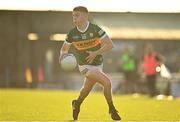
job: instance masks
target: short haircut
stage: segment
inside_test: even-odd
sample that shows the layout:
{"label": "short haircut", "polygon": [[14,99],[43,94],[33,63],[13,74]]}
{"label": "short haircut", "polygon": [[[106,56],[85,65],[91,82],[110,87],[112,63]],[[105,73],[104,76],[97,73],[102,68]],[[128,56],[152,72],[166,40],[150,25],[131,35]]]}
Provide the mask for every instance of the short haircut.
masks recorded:
{"label": "short haircut", "polygon": [[74,8],[73,11],[78,11],[88,13],[88,9],[86,7],[82,6],[78,6]]}

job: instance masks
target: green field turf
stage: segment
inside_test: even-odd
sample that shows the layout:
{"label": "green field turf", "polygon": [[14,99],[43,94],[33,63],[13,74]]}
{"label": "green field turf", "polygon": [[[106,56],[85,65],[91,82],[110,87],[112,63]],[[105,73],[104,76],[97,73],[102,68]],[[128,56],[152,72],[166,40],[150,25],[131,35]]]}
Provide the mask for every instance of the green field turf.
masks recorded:
{"label": "green field turf", "polygon": [[[33,120],[40,121],[53,121],[72,120],[71,111],[71,100],[78,96],[78,91],[72,91],[50,90],[37,90],[15,89],[0,89],[0,120],[7,121],[11,120],[16,121],[29,121]],[[177,99],[170,101],[166,99],[159,101],[155,99],[149,98],[146,96],[139,96],[138,98],[134,98],[130,95],[114,95],[114,102],[117,108],[121,115],[122,120],[129,121],[135,120],[144,121],[154,120],[159,121],[168,120],[180,120],[180,100]],[[108,113],[108,108],[105,101],[103,94],[100,92],[91,92],[84,102],[81,107],[81,112],[79,116],[79,120],[86,121],[112,121]]]}

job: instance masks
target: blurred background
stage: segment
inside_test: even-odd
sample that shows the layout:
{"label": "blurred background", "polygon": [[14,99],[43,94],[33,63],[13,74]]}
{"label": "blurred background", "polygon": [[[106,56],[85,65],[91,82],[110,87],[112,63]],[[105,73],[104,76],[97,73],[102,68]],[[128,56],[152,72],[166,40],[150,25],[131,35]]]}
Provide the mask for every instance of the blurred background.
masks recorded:
{"label": "blurred background", "polygon": [[[98,25],[104,29],[114,42],[115,48],[110,52],[104,55],[104,71],[109,75],[112,80],[113,93],[125,93],[125,76],[123,75],[121,58],[124,48],[128,47],[130,50],[136,62],[136,75],[134,81],[137,84],[134,93],[147,93],[146,80],[143,72],[141,68],[144,52],[144,46],[148,43],[152,44],[155,50],[163,55],[165,59],[164,63],[170,72],[172,76],[170,79],[164,78],[159,75],[156,84],[158,93],[172,95],[176,97],[180,97],[180,2],[177,0],[172,1],[170,0],[165,1],[161,0],[147,1],[138,0],[134,1],[105,1],[99,0],[83,1],[77,0],[74,4],[71,0],[39,1],[12,1],[8,0],[5,2],[1,0],[0,11],[0,88],[24,88],[59,89],[68,89],[79,90],[83,83],[83,76],[81,76],[77,68],[71,72],[63,71],[59,63],[58,64],[59,51],[69,30],[73,27],[71,13],[74,6],[81,5],[86,6],[90,12],[90,21]],[[94,89],[96,92],[102,88],[97,85]],[[73,47],[69,52],[73,52]],[[103,6],[96,6],[101,4]]]}

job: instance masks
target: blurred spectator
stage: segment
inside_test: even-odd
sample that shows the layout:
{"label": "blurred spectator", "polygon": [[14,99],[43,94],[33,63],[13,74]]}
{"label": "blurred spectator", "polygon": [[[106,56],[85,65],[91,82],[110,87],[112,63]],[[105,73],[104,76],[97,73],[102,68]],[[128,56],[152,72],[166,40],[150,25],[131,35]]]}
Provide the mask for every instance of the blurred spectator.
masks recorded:
{"label": "blurred spectator", "polygon": [[145,74],[147,83],[148,90],[150,97],[155,97],[153,96],[157,95],[156,83],[157,75],[157,70],[156,72],[157,65],[158,67],[163,60],[163,57],[158,53],[155,51],[153,45],[148,43],[147,45],[146,43],[144,50],[143,63],[142,67],[143,65],[143,70]]}
{"label": "blurred spectator", "polygon": [[180,62],[179,64],[180,60],[180,55],[178,54],[175,60],[174,64],[172,64],[174,68],[173,72],[174,74],[173,79],[172,77],[172,82],[170,82],[169,91],[173,97],[180,97]]}
{"label": "blurred spectator", "polygon": [[175,65],[174,70],[176,73],[180,73],[180,53],[178,56],[177,54],[177,58],[176,56],[174,67]]}
{"label": "blurred spectator", "polygon": [[[135,93],[136,91],[137,86],[136,85],[137,81],[136,77],[137,79],[136,64],[136,59],[134,55],[133,54],[132,48],[128,47],[124,47],[123,53],[122,54],[120,58],[120,63],[121,69],[124,75],[125,80],[124,85],[124,92],[127,93]],[[120,83],[118,87],[117,87],[115,92],[119,89],[121,84]]]}

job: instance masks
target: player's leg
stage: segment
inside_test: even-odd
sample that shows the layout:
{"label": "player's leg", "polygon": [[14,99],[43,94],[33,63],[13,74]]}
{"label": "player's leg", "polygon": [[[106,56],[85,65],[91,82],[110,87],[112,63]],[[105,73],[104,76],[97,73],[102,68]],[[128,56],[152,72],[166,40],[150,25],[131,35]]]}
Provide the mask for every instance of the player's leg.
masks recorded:
{"label": "player's leg", "polygon": [[72,102],[73,110],[73,119],[76,120],[78,119],[78,115],[80,111],[80,106],[83,101],[88,95],[91,90],[96,82],[94,81],[92,81],[87,78],[85,78],[83,87],[81,89],[80,94],[77,100],[73,100]]}
{"label": "player's leg", "polygon": [[103,85],[104,89],[104,95],[108,104],[109,108],[109,113],[110,113],[113,120],[119,120],[121,119],[117,112],[117,111],[114,106],[112,98],[112,94],[111,81],[105,73],[98,69],[92,69],[94,70],[89,70],[86,75],[86,77],[94,81],[98,82]]}
{"label": "player's leg", "polygon": [[104,88],[104,94],[106,99],[108,103],[111,103],[112,101],[111,85],[111,81],[110,80],[106,75],[106,74],[102,72],[97,69],[95,69],[90,71],[89,71],[86,77],[93,80],[94,81],[99,82]]}
{"label": "player's leg", "polygon": [[79,95],[78,99],[77,99],[80,104],[82,103],[84,99],[88,96],[89,92],[91,91],[93,87],[96,82],[85,77],[84,84],[80,91],[80,95]]}

